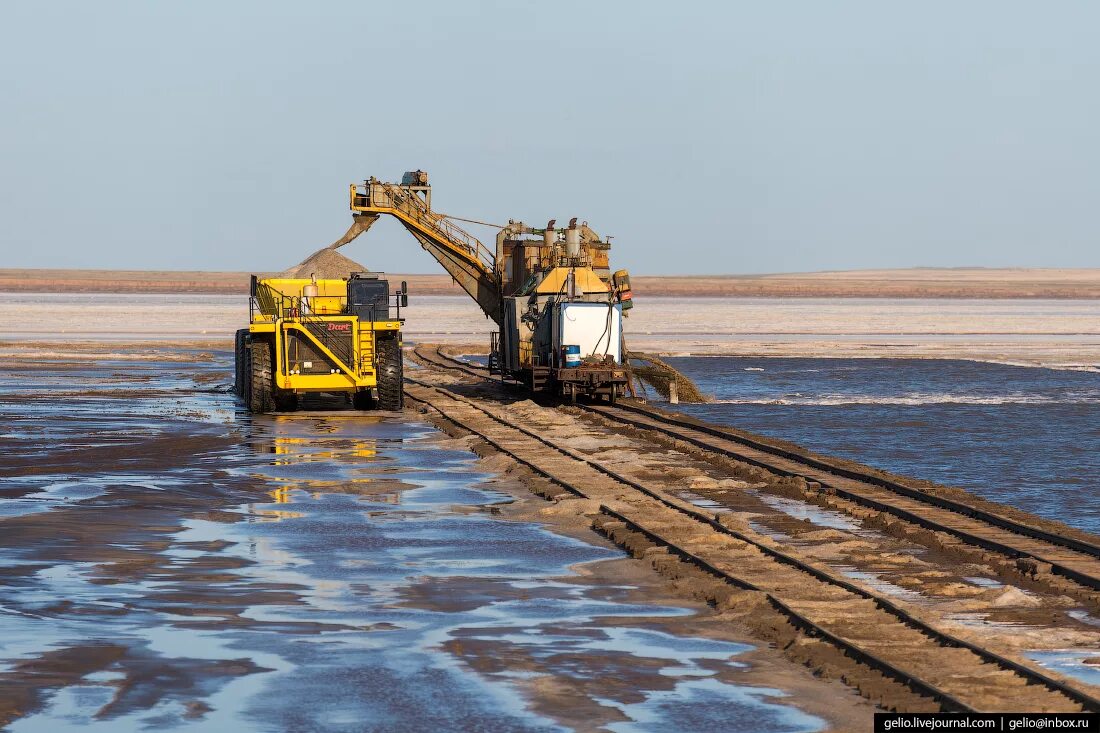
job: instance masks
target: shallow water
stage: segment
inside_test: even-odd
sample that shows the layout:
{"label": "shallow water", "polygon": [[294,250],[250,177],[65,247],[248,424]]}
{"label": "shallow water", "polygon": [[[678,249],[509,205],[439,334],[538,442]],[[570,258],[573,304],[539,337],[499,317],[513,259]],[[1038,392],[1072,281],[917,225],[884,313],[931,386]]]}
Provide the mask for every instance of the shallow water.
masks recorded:
{"label": "shallow water", "polygon": [[440,445],[436,431],[408,416],[365,416],[354,412],[254,418],[238,410],[220,387],[225,364],[189,365],[142,363],[46,373],[34,389],[21,379],[0,379],[0,450],[25,462],[0,468],[0,569],[9,575],[0,592],[0,678],[18,682],[26,664],[51,653],[76,652],[86,671],[42,690],[36,711],[11,723],[10,731],[267,730],[563,730],[525,690],[560,686],[574,691],[557,705],[587,705],[615,731],[701,730],[814,731],[823,723],[783,702],[781,691],[738,684],[747,645],[672,634],[660,623],[693,613],[689,609],[639,601],[629,586],[582,582],[572,571],[577,564],[622,556],[618,551],[552,533],[536,523],[505,520],[482,510],[512,499],[487,483],[470,453]]}
{"label": "shallow water", "polygon": [[955,360],[708,357],[678,357],[667,359],[718,401],[711,404],[678,406],[683,411],[711,421],[789,440],[821,453],[846,457],[900,474],[965,488],[984,497],[1100,533],[1100,374]]}
{"label": "shallow water", "polygon": [[1093,663],[1085,663],[1086,658],[1095,660],[1096,656],[1095,651],[1065,650],[1028,652],[1026,656],[1043,666],[1092,685],[1100,685],[1100,667]]}

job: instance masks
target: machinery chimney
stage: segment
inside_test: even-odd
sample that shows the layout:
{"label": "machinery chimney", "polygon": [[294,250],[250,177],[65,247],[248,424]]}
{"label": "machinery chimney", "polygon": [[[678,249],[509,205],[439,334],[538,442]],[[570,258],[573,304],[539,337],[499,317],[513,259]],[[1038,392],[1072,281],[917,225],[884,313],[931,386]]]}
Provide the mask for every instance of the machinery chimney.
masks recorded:
{"label": "machinery chimney", "polygon": [[571,219],[569,227],[565,231],[565,256],[568,258],[575,258],[579,257],[580,251],[580,238],[581,234],[580,230],[577,226],[577,218]]}

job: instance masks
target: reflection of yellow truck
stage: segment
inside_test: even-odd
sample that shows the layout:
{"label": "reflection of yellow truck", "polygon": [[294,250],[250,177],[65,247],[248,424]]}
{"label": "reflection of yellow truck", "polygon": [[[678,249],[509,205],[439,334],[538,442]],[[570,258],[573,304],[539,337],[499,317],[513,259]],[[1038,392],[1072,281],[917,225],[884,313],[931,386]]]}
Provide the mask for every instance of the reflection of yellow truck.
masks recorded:
{"label": "reflection of yellow truck", "polygon": [[311,393],[345,394],[357,408],[399,409],[403,406],[400,308],[408,304],[405,282],[393,297],[393,314],[388,281],[374,273],[353,273],[349,279],[314,280],[278,278],[251,280],[250,327],[236,332],[236,391],[254,413],[296,409],[300,395]]}

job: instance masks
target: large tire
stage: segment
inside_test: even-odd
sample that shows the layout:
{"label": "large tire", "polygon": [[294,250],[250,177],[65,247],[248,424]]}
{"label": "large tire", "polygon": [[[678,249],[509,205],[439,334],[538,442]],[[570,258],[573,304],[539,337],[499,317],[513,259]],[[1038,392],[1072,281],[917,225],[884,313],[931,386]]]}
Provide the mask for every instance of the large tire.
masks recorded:
{"label": "large tire", "polygon": [[242,347],[241,370],[241,379],[240,400],[244,403],[245,407],[250,408],[251,395],[252,355],[250,344],[246,342]]}
{"label": "large tire", "polygon": [[403,356],[398,339],[392,338],[380,339],[376,343],[378,362],[378,407],[383,410],[395,411],[403,409]]}
{"label": "large tire", "polygon": [[246,370],[247,362],[245,354],[247,347],[246,341],[249,331],[248,329],[239,329],[235,335],[235,370],[234,393],[239,397],[243,398],[246,394]]}
{"label": "large tire", "polygon": [[275,410],[271,345],[263,341],[254,341],[251,345],[250,350],[251,358],[249,402],[249,409],[254,413],[267,413]]}

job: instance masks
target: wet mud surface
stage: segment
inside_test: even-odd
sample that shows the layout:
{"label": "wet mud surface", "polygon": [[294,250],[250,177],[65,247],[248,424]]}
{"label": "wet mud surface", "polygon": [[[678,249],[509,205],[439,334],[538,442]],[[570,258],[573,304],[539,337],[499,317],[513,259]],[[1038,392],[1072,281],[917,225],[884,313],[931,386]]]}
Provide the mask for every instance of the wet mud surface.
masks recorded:
{"label": "wet mud surface", "polygon": [[710,609],[670,595],[646,568],[597,536],[570,530],[489,461],[477,461],[465,441],[447,438],[416,416],[326,412],[255,418],[238,410],[228,392],[229,355],[198,351],[163,359],[28,361],[0,371],[0,725],[10,731],[125,730],[408,730],[814,731],[869,720],[870,709],[833,683],[819,682],[709,620]]}

